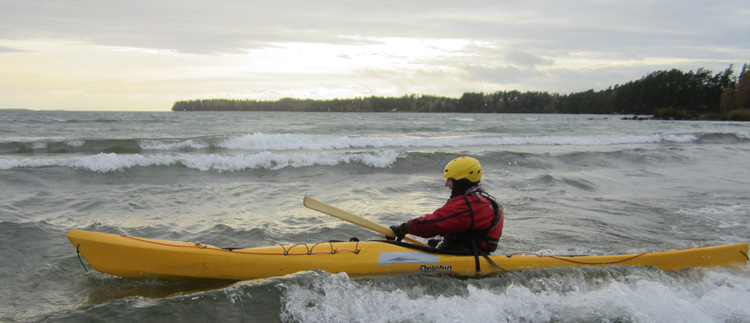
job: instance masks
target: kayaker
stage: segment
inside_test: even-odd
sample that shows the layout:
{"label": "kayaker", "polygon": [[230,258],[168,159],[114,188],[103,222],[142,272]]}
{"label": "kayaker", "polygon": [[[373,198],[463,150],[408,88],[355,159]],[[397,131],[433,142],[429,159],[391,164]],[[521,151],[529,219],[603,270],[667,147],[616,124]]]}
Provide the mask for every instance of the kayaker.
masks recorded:
{"label": "kayaker", "polygon": [[442,234],[443,239],[436,247],[440,249],[471,252],[476,254],[478,249],[486,253],[495,251],[503,229],[504,215],[502,206],[491,196],[483,190],[481,185],[482,169],[479,161],[472,157],[464,156],[450,161],[444,169],[445,186],[451,189],[451,195],[446,204],[432,213],[408,221],[399,225],[390,226],[400,241],[407,233],[428,239]]}

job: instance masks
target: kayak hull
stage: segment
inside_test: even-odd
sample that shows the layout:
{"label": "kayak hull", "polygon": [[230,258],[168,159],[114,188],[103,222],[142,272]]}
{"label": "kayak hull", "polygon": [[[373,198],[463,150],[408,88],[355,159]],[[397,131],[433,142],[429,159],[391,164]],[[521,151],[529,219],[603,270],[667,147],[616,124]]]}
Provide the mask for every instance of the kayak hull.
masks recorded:
{"label": "kayak hull", "polygon": [[497,267],[483,258],[479,258],[480,272],[476,271],[475,257],[434,253],[432,248],[412,248],[405,244],[397,244],[380,241],[348,242],[331,242],[285,246],[275,246],[232,250],[194,243],[141,238],[87,231],[70,230],[67,237],[92,268],[104,273],[121,277],[155,277],[172,280],[204,279],[247,280],[281,276],[307,270],[321,270],[331,273],[345,272],[351,277],[401,274],[421,272],[441,272],[464,276],[482,275],[517,270],[547,268],[615,265],[626,266],[651,266],[666,270],[676,270],[695,267],[738,266],[747,264],[748,244],[744,243],[622,255],[592,256],[541,256],[525,253],[510,255],[489,255]]}

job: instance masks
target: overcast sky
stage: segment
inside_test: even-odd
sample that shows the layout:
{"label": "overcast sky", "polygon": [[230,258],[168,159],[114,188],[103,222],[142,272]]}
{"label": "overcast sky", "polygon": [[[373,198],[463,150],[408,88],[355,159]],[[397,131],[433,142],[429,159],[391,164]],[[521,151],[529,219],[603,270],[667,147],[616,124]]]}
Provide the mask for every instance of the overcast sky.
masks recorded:
{"label": "overcast sky", "polygon": [[605,88],[637,79],[654,71],[676,68],[687,71],[703,67],[718,73],[734,63],[736,74],[750,58],[750,0],[696,1],[686,0],[474,1],[405,0],[393,1],[295,1],[93,0],[0,0],[0,108],[87,110],[169,110],[175,101],[202,98],[241,98],[265,100],[289,97],[318,99],[423,94],[458,97],[465,92],[492,92],[500,90],[543,91],[565,93]]}

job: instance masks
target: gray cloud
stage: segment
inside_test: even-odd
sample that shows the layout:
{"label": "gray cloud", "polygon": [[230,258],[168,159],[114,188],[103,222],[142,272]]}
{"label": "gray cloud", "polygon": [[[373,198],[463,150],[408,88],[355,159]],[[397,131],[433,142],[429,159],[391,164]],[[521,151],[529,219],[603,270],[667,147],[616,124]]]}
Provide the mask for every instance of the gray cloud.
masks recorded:
{"label": "gray cloud", "polygon": [[25,52],[24,50],[20,50],[13,48],[8,47],[0,46],[0,54],[5,53],[12,53]]}
{"label": "gray cloud", "polygon": [[210,53],[236,52],[240,49],[262,46],[266,43],[279,41],[345,43],[353,41],[340,35],[356,35],[378,37],[451,38],[512,42],[540,49],[564,48],[568,50],[648,50],[649,46],[665,47],[695,43],[715,47],[747,48],[748,28],[746,21],[750,7],[745,0],[726,0],[719,5],[708,1],[622,1],[538,1],[516,2],[476,1],[460,2],[414,0],[397,2],[280,1],[214,1],[210,2],[184,1],[55,1],[5,1],[0,18],[5,28],[0,29],[0,38],[10,39],[29,38],[54,38],[81,39],[105,45],[168,49],[187,52]]}
{"label": "gray cloud", "polygon": [[465,80],[473,80],[500,85],[516,83],[523,78],[529,77],[528,70],[513,66],[497,67],[468,66],[464,68],[466,73]]}
{"label": "gray cloud", "polygon": [[534,67],[538,65],[551,65],[555,63],[551,60],[538,56],[523,52],[518,51],[514,51],[507,54],[506,57],[507,62],[517,66],[528,67]]}

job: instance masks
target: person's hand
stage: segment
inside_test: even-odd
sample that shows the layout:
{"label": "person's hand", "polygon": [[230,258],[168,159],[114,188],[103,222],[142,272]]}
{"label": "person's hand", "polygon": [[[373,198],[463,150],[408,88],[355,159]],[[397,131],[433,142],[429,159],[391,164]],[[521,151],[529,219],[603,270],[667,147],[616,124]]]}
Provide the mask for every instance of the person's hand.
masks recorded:
{"label": "person's hand", "polygon": [[391,240],[402,241],[407,232],[405,232],[404,227],[406,227],[405,222],[404,224],[398,225],[394,225],[390,226],[390,228],[394,233],[396,235],[395,239],[394,237],[386,236],[386,240]]}

